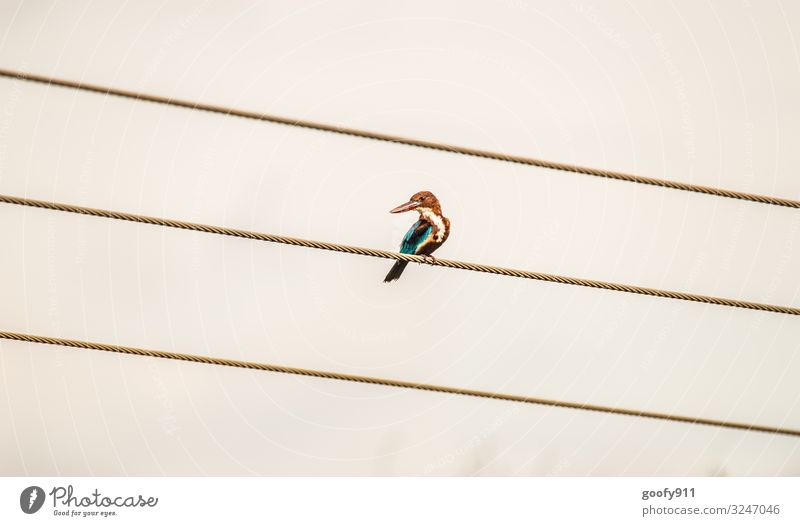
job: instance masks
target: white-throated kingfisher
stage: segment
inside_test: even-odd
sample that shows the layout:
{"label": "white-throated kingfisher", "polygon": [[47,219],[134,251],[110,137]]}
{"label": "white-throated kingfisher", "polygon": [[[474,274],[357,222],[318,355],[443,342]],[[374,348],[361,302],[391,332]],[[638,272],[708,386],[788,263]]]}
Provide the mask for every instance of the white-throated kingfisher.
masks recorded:
{"label": "white-throated kingfisher", "polygon": [[[419,213],[419,220],[414,223],[405,235],[401,243],[400,252],[404,254],[412,254],[434,257],[430,255],[447,240],[450,232],[450,220],[443,216],[439,201],[431,192],[422,191],[413,195],[408,202],[392,209],[389,213],[400,213],[410,211],[415,211]],[[408,263],[407,261],[397,261],[394,264],[383,281],[387,283],[399,279]]]}

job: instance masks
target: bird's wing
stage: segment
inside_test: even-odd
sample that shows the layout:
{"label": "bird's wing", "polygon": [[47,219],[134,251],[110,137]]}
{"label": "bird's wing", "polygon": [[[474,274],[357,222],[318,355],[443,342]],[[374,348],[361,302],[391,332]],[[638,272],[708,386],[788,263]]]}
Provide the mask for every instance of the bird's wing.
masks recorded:
{"label": "bird's wing", "polygon": [[400,252],[406,254],[415,254],[417,249],[432,235],[433,226],[426,222],[420,220],[413,224],[404,237],[401,246]]}

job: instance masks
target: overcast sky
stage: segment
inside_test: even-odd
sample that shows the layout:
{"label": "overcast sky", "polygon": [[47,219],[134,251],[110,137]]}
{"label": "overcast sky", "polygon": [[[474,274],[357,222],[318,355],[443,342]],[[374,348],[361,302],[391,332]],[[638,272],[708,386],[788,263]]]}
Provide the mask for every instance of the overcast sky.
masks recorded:
{"label": "overcast sky", "polygon": [[[0,67],[335,124],[800,200],[800,4],[786,1],[556,2],[509,0],[456,2],[46,1],[0,0]],[[800,428],[799,318],[578,288],[411,264],[396,284],[381,282],[392,261],[331,253],[0,205],[0,330],[24,332],[770,425]],[[418,190],[431,190],[440,198],[453,230],[439,257],[800,307],[800,213],[794,210],[660,189],[0,79],[0,192],[383,249],[394,250],[415,216],[386,213]],[[3,341],[0,352],[0,474],[7,475],[709,475],[800,475],[798,439],[630,418]]]}

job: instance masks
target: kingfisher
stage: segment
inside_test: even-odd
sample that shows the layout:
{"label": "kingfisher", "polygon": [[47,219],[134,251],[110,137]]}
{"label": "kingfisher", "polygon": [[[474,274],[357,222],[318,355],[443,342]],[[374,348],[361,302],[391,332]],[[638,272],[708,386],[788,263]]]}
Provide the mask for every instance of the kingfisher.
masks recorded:
{"label": "kingfisher", "polygon": [[[439,201],[430,191],[420,191],[412,196],[409,201],[392,209],[389,213],[400,213],[410,211],[415,211],[419,213],[419,220],[414,223],[405,235],[401,243],[400,252],[404,254],[412,254],[425,256],[434,259],[431,254],[447,240],[450,232],[450,220],[443,215]],[[397,260],[394,264],[383,281],[387,283],[398,280],[409,262]]]}

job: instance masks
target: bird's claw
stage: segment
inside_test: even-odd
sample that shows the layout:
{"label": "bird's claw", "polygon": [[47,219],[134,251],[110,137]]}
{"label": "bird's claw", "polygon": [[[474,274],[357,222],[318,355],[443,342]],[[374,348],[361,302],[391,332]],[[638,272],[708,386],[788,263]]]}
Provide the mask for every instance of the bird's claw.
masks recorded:
{"label": "bird's claw", "polygon": [[431,264],[435,264],[436,262],[436,260],[434,256],[430,255],[423,255],[424,261],[426,263]]}

